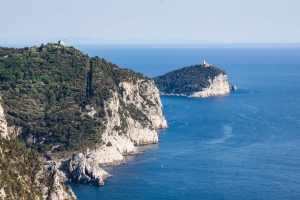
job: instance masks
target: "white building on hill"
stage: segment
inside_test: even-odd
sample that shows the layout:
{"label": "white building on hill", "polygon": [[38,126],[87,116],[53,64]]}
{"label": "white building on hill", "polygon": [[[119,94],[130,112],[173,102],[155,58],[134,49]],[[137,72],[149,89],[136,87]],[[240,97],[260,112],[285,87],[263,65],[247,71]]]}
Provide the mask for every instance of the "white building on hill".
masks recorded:
{"label": "white building on hill", "polygon": [[58,44],[61,45],[65,46],[65,40],[60,40],[59,39]]}

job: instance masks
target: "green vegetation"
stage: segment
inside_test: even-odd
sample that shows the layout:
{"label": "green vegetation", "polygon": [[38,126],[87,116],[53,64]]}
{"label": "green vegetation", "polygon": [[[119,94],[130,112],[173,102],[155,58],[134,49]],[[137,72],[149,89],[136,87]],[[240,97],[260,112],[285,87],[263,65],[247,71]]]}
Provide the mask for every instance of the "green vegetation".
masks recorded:
{"label": "green vegetation", "polygon": [[112,146],[111,142],[109,142],[105,145],[108,147]]}
{"label": "green vegetation", "polygon": [[[6,199],[24,199],[33,200],[37,197],[42,200],[42,196],[41,192],[42,188],[51,186],[53,180],[51,174],[47,170],[43,169],[40,161],[38,160],[36,151],[26,148],[25,144],[17,139],[8,140],[0,138],[0,188],[4,188],[4,191],[6,195]],[[39,173],[39,177],[35,176]]]}
{"label": "green vegetation", "polygon": [[[104,108],[104,102],[112,97],[112,92],[117,92],[121,98],[122,91],[119,87],[119,83],[123,81],[136,83],[140,79],[147,79],[149,78],[128,69],[121,69],[114,64],[98,57],[91,58],[72,47],[66,47],[49,43],[49,44],[38,47],[24,48],[17,49],[0,47],[0,92],[2,95],[4,108],[9,127],[12,125],[21,126],[23,131],[19,137],[23,138],[27,145],[39,151],[47,151],[51,150],[53,146],[61,145],[52,151],[58,155],[65,156],[74,151],[79,151],[84,150],[87,146],[91,147],[97,143],[101,143],[101,135],[105,128],[104,121],[112,115],[111,111]],[[121,103],[122,109],[119,113],[123,115],[121,127],[115,127],[123,133],[126,133],[127,124],[124,115],[130,115],[135,119],[143,121],[148,120],[143,113],[131,106],[127,108],[124,103]],[[89,107],[93,107],[96,113],[93,117],[86,114],[90,111]],[[27,138],[35,138],[30,140]]]}
{"label": "green vegetation", "polygon": [[170,94],[178,94],[189,95],[195,92],[201,91],[201,90],[209,85],[209,79],[212,79],[220,74],[225,74],[225,72],[214,66],[206,67],[202,65],[194,65],[192,66],[183,68],[167,73],[164,75],[155,77],[154,80],[157,87],[161,93]]}

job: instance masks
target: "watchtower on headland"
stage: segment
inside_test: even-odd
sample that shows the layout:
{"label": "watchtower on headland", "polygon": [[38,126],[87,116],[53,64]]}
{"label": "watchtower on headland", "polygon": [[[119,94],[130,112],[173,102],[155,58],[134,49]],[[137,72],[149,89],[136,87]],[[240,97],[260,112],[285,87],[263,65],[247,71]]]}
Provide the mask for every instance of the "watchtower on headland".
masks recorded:
{"label": "watchtower on headland", "polygon": [[58,44],[61,45],[65,46],[66,45],[65,42],[65,38],[64,40],[60,40],[59,39]]}
{"label": "watchtower on headland", "polygon": [[208,63],[204,60],[204,64],[203,62],[204,67],[210,67],[212,65]]}

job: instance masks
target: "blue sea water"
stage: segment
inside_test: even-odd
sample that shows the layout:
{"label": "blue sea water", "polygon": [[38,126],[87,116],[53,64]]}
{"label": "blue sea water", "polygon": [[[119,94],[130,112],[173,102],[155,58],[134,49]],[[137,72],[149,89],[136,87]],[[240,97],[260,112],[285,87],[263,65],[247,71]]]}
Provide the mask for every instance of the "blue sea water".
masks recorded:
{"label": "blue sea water", "polygon": [[92,56],[96,55],[117,64],[118,66],[135,70],[152,77],[163,74],[172,70],[206,61],[228,72],[229,82],[237,85],[238,91],[232,91],[229,96],[202,99],[162,96],[163,113],[169,124],[169,129],[159,130],[159,144],[139,146],[141,154],[126,156],[127,163],[117,166],[104,168],[113,176],[105,180],[105,187],[99,187],[73,183],[69,183],[80,200],[113,199],[300,199],[300,48],[165,48],[141,47],[137,48],[92,46],[82,46],[81,49]]}

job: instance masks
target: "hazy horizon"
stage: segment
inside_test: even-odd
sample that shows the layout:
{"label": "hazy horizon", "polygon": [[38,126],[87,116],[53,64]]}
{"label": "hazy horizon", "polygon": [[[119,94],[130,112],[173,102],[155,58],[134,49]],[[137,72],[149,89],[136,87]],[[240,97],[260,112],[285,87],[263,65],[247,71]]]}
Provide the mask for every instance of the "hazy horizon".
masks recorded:
{"label": "hazy horizon", "polygon": [[133,0],[124,1],[116,0],[107,1],[101,0],[89,0],[84,3],[78,0],[66,0],[62,1],[56,0],[48,1],[30,0],[26,1],[14,0],[9,1],[1,0],[0,15],[2,22],[2,29],[0,33],[0,45],[12,43],[28,43],[33,44],[52,42],[65,38],[71,44],[93,43],[98,44],[196,44],[210,43],[217,44],[239,44],[276,43],[283,44],[300,43],[300,28],[299,24],[300,14],[297,10],[300,6],[300,1],[296,0],[283,1],[279,0],[246,1],[232,0],[225,1],[217,0],[206,1],[202,0],[193,1],[167,0],[147,0],[143,1]]}
{"label": "hazy horizon", "polygon": [[94,46],[97,47],[125,47],[127,48],[131,46],[135,48],[141,47],[166,48],[214,48],[237,48],[244,47],[248,48],[281,47],[285,47],[300,48],[300,42],[294,43],[274,43],[270,42],[252,43],[242,42],[238,43],[228,42],[199,41],[185,40],[105,40],[89,38],[59,38],[61,37],[53,38],[26,38],[18,37],[20,38],[2,39],[0,37],[0,46],[5,47],[12,47],[21,48],[27,46],[39,46],[42,44],[53,43],[57,43],[61,39],[65,39],[66,46],[76,46],[74,47],[82,46],[84,47],[86,45],[90,47]]}

